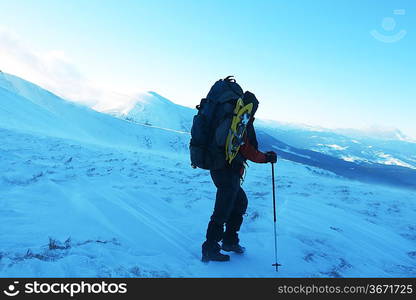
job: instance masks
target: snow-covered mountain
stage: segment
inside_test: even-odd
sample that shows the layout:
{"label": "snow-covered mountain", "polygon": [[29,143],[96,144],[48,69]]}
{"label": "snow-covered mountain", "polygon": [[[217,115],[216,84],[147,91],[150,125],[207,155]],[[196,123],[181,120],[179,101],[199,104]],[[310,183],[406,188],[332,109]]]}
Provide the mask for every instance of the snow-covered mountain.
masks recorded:
{"label": "snow-covered mountain", "polygon": [[416,143],[416,140],[411,138],[406,135],[400,130],[396,128],[384,128],[373,126],[361,130],[351,129],[337,129],[336,132],[345,135],[358,138],[366,138],[371,137],[374,139],[401,141],[407,142]]}
{"label": "snow-covered mountain", "polygon": [[381,138],[380,136],[356,130],[332,130],[303,127],[283,124],[273,121],[266,121],[258,120],[257,125],[259,129],[292,146],[315,151],[342,159],[346,161],[355,162],[368,162],[389,165],[393,165],[416,169],[416,144],[409,139],[394,138],[389,135],[390,138]]}
{"label": "snow-covered mountain", "polygon": [[149,92],[145,93],[141,93],[134,97],[133,96],[133,101],[123,103],[114,108],[105,110],[105,112],[118,117],[141,124],[176,130],[180,131],[189,132],[191,128],[193,115],[196,115],[196,110],[186,107],[178,105],[160,95],[155,92]]}
{"label": "snow-covered mountain", "polygon": [[[250,203],[241,232],[241,241],[248,249],[244,256],[232,255],[230,263],[200,263],[200,248],[212,209],[215,190],[207,171],[190,169],[187,149],[189,135],[179,128],[161,129],[155,118],[137,116],[136,122],[128,121],[69,102],[19,78],[6,74],[0,74],[0,228],[0,277],[13,277],[97,276],[104,277],[256,277],[260,276],[305,277],[416,276],[416,244],[416,194],[414,190],[356,181],[312,165],[314,160],[327,163],[328,155],[289,144],[269,127],[260,130],[261,146],[285,149],[277,168],[278,254],[283,266],[277,274],[272,266],[274,251],[270,166],[250,164],[244,186]],[[155,103],[154,113],[164,121],[163,111]],[[170,115],[175,115],[176,107],[171,105]],[[148,125],[137,124],[150,119]],[[342,147],[339,140],[331,142]]]}
{"label": "snow-covered mountain", "polygon": [[130,149],[143,148],[158,151],[187,152],[190,134],[163,130],[151,126],[141,125],[119,119],[104,113],[100,113],[92,109],[61,98],[31,83],[9,74],[0,73],[0,97],[1,101],[0,112],[0,126],[4,128],[26,132],[75,140],[86,143],[110,146],[117,145],[117,147]]}

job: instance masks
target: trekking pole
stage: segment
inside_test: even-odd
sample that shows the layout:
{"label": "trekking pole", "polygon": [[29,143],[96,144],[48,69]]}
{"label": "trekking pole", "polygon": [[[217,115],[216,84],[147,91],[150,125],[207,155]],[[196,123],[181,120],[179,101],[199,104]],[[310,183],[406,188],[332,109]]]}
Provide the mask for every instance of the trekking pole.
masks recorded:
{"label": "trekking pole", "polygon": [[273,198],[273,204],[274,222],[274,237],[275,255],[275,263],[271,265],[276,267],[276,272],[278,272],[278,267],[282,265],[277,262],[277,241],[276,222],[276,209],[275,190],[275,182],[274,167],[274,163],[271,163],[272,169],[272,180]]}

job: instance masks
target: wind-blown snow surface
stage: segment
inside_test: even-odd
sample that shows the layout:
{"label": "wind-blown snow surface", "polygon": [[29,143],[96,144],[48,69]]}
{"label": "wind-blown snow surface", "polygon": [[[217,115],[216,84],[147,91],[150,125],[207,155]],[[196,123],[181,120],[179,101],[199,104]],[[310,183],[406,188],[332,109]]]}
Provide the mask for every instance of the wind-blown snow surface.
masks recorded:
{"label": "wind-blown snow surface", "polygon": [[416,276],[416,207],[414,191],[367,184],[351,181],[322,170],[283,160],[277,166],[278,237],[279,261],[284,265],[277,274],[272,267],[274,251],[271,193],[270,165],[251,164],[243,187],[247,192],[250,204],[241,233],[241,241],[247,248],[247,253],[241,256],[232,254],[230,263],[200,263],[200,246],[204,239],[206,225],[213,208],[215,190],[207,171],[190,169],[187,154],[188,135],[123,121],[67,102],[24,81],[10,75],[0,74],[0,225],[2,229],[0,237],[0,277],[34,276],[151,277],[198,277],[309,276],[313,277],[366,276]]}

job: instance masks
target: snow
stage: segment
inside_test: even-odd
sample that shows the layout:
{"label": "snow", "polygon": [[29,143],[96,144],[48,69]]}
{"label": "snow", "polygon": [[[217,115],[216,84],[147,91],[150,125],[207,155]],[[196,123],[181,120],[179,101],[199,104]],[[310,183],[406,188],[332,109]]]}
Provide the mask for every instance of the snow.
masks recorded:
{"label": "snow", "polygon": [[276,146],[272,146],[273,150],[282,150],[287,153],[295,155],[299,157],[302,157],[307,159],[311,159],[311,157],[307,155],[297,153],[292,151],[288,148],[281,148]]}
{"label": "snow", "polygon": [[380,158],[380,160],[378,162],[388,165],[394,165],[401,166],[409,168],[416,169],[416,167],[413,166],[400,160],[393,157],[389,154],[383,153],[384,152],[379,152],[378,155]]}
{"label": "snow", "polygon": [[349,156],[341,156],[340,158],[346,161],[352,162],[359,161],[361,160],[357,157]]}
{"label": "snow", "polygon": [[165,129],[171,129],[180,131],[189,132],[193,117],[196,113],[196,110],[175,104],[169,100],[154,92],[149,92],[145,93],[142,93],[136,96],[129,102],[122,103],[115,107],[99,108],[104,112],[141,124],[154,126]]}
{"label": "snow", "polygon": [[349,147],[344,147],[334,144],[327,144],[329,145],[322,144],[318,144],[318,146],[322,146],[330,148],[336,150],[340,151],[345,150]]}
{"label": "snow", "polygon": [[[279,262],[283,265],[277,274],[271,265],[274,259],[273,221],[270,164],[251,164],[243,187],[249,197],[249,206],[241,232],[241,243],[248,249],[245,255],[232,254],[230,263],[200,262],[200,248],[205,236],[206,226],[214,205],[215,190],[208,172],[190,168],[187,148],[190,136],[176,127],[165,130],[160,128],[171,124],[141,125],[134,121],[130,122],[71,103],[18,78],[7,74],[0,74],[0,225],[0,277],[308,277],[414,277],[416,273],[416,229],[414,222],[416,215],[416,191],[352,181],[322,170],[280,159],[276,169]],[[163,115],[164,101],[154,107],[154,114]],[[343,145],[339,142],[329,144]]]}
{"label": "snow", "polygon": [[[294,147],[311,150],[342,159],[346,157],[354,158],[354,161],[378,163],[388,165],[394,165],[403,166],[414,169],[416,165],[412,157],[416,151],[416,144],[409,139],[405,139],[401,135],[395,139],[393,135],[386,134],[380,136],[383,138],[375,138],[365,132],[360,132],[356,130],[331,130],[327,129],[297,126],[278,123],[279,122],[257,120],[256,123],[259,129],[279,140]],[[386,159],[379,156],[381,151],[393,159]]]}

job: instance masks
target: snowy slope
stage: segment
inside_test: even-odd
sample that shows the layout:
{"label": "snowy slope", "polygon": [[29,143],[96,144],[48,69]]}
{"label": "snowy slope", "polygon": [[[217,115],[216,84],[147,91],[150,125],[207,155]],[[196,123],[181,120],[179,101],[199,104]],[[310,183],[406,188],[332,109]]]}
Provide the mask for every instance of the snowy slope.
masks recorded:
{"label": "snowy slope", "polygon": [[416,214],[415,192],[353,182],[321,170],[282,160],[277,169],[279,257],[283,266],[278,274],[270,267],[273,260],[273,233],[271,199],[270,165],[251,165],[244,185],[250,201],[245,223],[241,232],[241,240],[248,250],[244,256],[232,255],[232,261],[226,264],[214,263],[204,264],[200,262],[200,246],[213,205],[215,191],[207,172],[190,169],[186,156],[175,160],[154,154],[120,150],[110,147],[92,146],[70,142],[59,138],[41,137],[1,129],[0,164],[0,224],[2,231],[0,238],[0,276],[34,276],[171,277],[286,276],[337,277],[344,276],[416,276],[416,229],[413,224]]}
{"label": "snowy slope", "polygon": [[0,215],[0,277],[38,276],[42,277],[69,276],[118,277],[242,277],[309,276],[313,277],[368,276],[396,276],[407,277],[416,275],[416,229],[414,225],[416,214],[416,191],[351,181],[324,170],[281,159],[277,167],[277,196],[278,208],[279,258],[283,266],[278,274],[272,267],[274,246],[271,201],[270,165],[250,165],[244,186],[249,198],[249,207],[241,233],[241,240],[248,250],[244,256],[232,255],[231,263],[200,263],[200,247],[205,235],[206,224],[212,211],[215,190],[207,171],[190,169],[186,148],[189,135],[172,130],[165,130],[122,120],[72,104],[13,76],[5,75],[0,80]]}
{"label": "snowy slope", "polygon": [[51,136],[61,137],[93,144],[108,145],[115,145],[119,147],[132,149],[141,148],[159,151],[186,152],[188,146],[189,134],[162,130],[149,126],[139,125],[104,114],[84,106],[67,101],[33,84],[11,75],[0,73],[0,97],[1,101],[0,112],[0,127]]}
{"label": "snowy slope", "polygon": [[122,104],[115,108],[105,110],[105,112],[121,118],[133,121],[140,124],[152,125],[162,128],[166,128],[181,131],[189,132],[192,124],[192,117],[196,114],[196,110],[175,104],[169,100],[154,92],[149,92],[147,93],[142,93],[136,96],[133,101]]}

